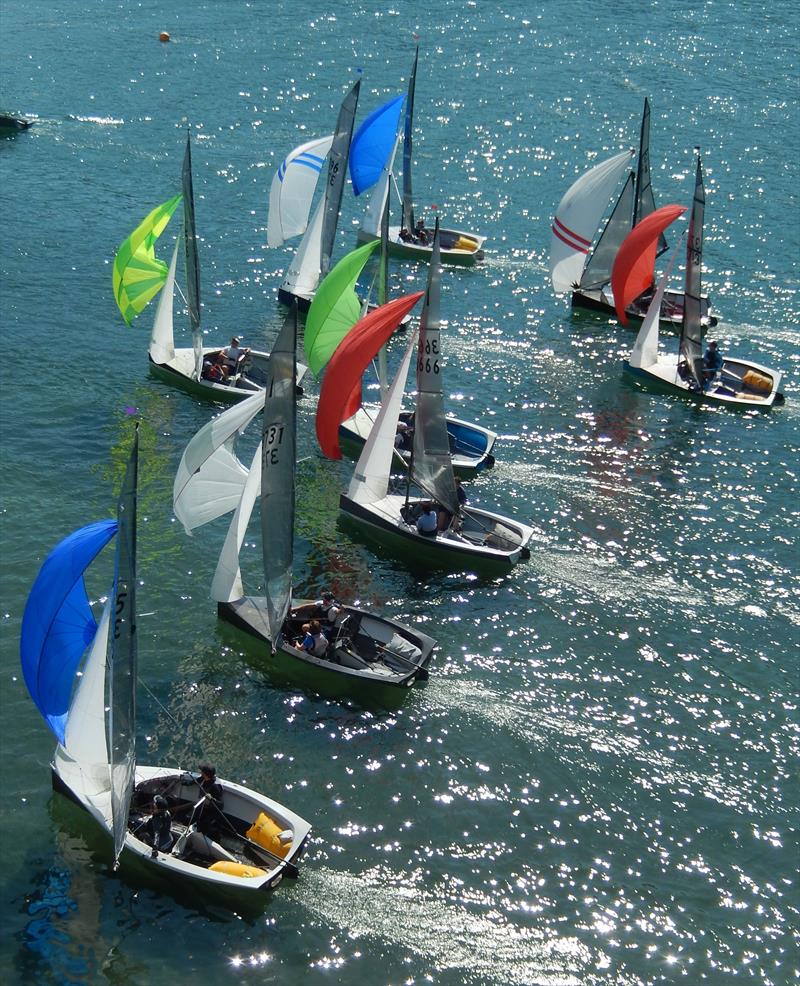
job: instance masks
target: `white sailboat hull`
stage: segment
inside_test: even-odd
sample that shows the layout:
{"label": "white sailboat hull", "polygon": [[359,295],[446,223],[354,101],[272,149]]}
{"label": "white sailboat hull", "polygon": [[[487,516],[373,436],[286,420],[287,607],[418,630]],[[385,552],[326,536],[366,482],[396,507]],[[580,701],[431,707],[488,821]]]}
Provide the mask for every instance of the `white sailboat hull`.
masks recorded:
{"label": "white sailboat hull", "polygon": [[[244,877],[216,871],[175,854],[179,841],[170,853],[160,852],[154,854],[151,846],[142,840],[129,828],[125,839],[122,860],[137,858],[150,866],[158,868],[169,878],[179,877],[222,890],[247,894],[274,889],[283,877],[286,863],[295,864],[304,851],[311,825],[298,815],[272,799],[233,782],[220,779],[224,794],[224,814],[235,821],[237,830],[248,828],[262,812],[292,834],[291,846],[283,861],[270,859],[265,852],[259,853],[259,847],[248,846],[250,862],[265,871],[263,875]],[[96,778],[90,778],[78,767],[71,768],[60,747],[52,767],[54,788],[62,792],[86,810],[111,837],[112,832],[111,819],[110,790],[101,798]],[[171,801],[196,801],[198,788],[181,782],[183,774],[175,768],[136,765],[134,797],[151,802],[155,794],[164,794]],[[229,860],[235,856],[225,845],[245,842],[231,834],[231,839],[221,834],[219,843],[210,840],[209,865],[216,860]],[[173,826],[174,834],[180,834],[187,828],[177,821]],[[257,865],[252,859],[261,859]],[[147,819],[145,812],[140,821]]]}
{"label": "white sailboat hull", "polygon": [[[460,533],[440,532],[434,536],[419,534],[415,525],[404,521],[406,498],[401,495],[391,494],[370,503],[359,503],[343,493],[340,497],[340,511],[369,537],[385,545],[415,565],[453,571],[475,571],[485,574],[500,574],[531,555],[528,545],[535,532],[532,527],[495,513],[467,507]],[[408,500],[411,507],[424,502],[426,498],[415,497]]]}
{"label": "white sailboat hull", "polygon": [[[489,429],[448,416],[446,420],[448,432],[452,442],[452,450],[451,457],[454,473],[462,478],[466,478],[494,465],[493,449],[498,435]],[[352,446],[357,458],[371,431],[379,410],[378,406],[362,406],[353,416],[342,423],[339,430],[341,442]],[[410,451],[398,450],[398,453],[407,464],[410,458]],[[408,417],[408,412],[401,412],[400,421]]]}
{"label": "white sailboat hull", "polygon": [[[482,247],[487,237],[466,231],[439,229],[442,240],[441,251],[441,262],[456,265],[471,266],[484,259]],[[432,255],[432,243],[426,244],[405,241],[400,239],[400,226],[389,226],[389,241],[388,245],[390,254],[400,257],[429,263]],[[363,243],[370,242],[381,237],[361,228],[358,234],[358,240]]]}
{"label": "white sailboat hull", "polygon": [[700,402],[759,409],[770,407],[783,400],[779,390],[782,378],[782,373],[752,362],[740,359],[726,358],[723,364],[723,369],[707,390],[701,391],[692,388],[687,380],[682,379],[678,372],[679,360],[678,354],[660,354],[656,361],[646,366],[636,366],[626,361],[625,370],[643,384],[656,386]]}
{"label": "white sailboat hull", "polygon": [[[174,356],[163,362],[158,362],[150,355],[149,362],[151,373],[163,381],[206,399],[227,403],[242,401],[264,387],[268,380],[269,353],[251,350],[243,370],[224,383],[196,378],[194,351],[190,348],[174,349]],[[307,369],[306,365],[297,364],[296,384],[299,388]],[[203,347],[203,358],[220,352],[220,347]]]}

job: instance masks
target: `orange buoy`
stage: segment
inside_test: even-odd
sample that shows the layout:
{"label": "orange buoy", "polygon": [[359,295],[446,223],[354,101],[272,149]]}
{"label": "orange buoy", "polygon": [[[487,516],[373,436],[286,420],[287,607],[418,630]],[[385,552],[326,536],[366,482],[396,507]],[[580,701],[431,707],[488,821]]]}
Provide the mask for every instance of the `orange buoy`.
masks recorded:
{"label": "orange buoy", "polygon": [[170,36],[168,32],[164,31],[160,33],[159,38],[160,41],[165,43],[171,41]]}

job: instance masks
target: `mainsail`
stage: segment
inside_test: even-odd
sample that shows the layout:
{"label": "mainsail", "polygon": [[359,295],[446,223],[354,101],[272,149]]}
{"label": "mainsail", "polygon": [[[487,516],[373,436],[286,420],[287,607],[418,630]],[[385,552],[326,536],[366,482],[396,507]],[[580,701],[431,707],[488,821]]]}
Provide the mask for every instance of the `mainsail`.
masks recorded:
{"label": "mainsail", "polygon": [[137,678],[136,589],[136,516],[138,460],[138,425],[118,504],[118,536],[114,592],[114,607],[109,656],[108,691],[108,730],[115,868],[124,844],[135,775],[136,686]]}
{"label": "mainsail", "polygon": [[701,353],[702,349],[701,304],[701,274],[705,196],[701,162],[698,156],[694,195],[688,234],[683,319],[680,341],[680,351],[698,384],[702,383]]}
{"label": "mainsail", "polygon": [[[649,143],[650,139],[650,111],[649,100],[645,98],[640,134],[639,152],[637,164],[636,179],[636,193],[632,216],[631,228],[655,211],[656,207],[652,187],[650,173]],[[667,242],[662,232],[658,242],[657,255],[659,256],[668,249]]]}
{"label": "mainsail", "polygon": [[295,504],[296,409],[295,392],[296,362],[297,313],[296,306],[287,317],[270,354],[270,381],[264,403],[261,468],[261,529],[269,634],[274,650],[278,646],[282,627],[291,603]]}
{"label": "mainsail", "polygon": [[186,298],[193,335],[193,345],[195,361],[195,376],[199,380],[202,370],[202,338],[200,314],[200,292],[199,263],[196,234],[192,175],[190,138],[188,133],[182,171],[182,185],[184,208],[184,225],[183,229],[187,286]]}
{"label": "mainsail", "polygon": [[584,268],[579,286],[582,291],[599,290],[610,282],[613,263],[620,246],[630,231],[633,206],[635,181],[632,171],[628,176],[618,200]]}
{"label": "mainsail", "polygon": [[163,286],[167,277],[167,265],[155,256],[155,244],[181,200],[181,195],[177,195],[153,209],[126,240],[120,246],[115,256],[112,272],[114,298],[128,326]]}
{"label": "mainsail", "polygon": [[323,222],[321,238],[321,259],[320,270],[323,277],[330,268],[344,185],[346,178],[348,158],[361,82],[359,77],[345,97],[341,106],[332,143],[328,157],[328,168]]}
{"label": "mainsail", "polygon": [[413,195],[412,182],[413,124],[415,89],[419,50],[417,45],[415,52],[415,57],[408,86],[403,141],[403,202],[401,226],[411,230],[414,226]]}
{"label": "mainsail", "polygon": [[441,276],[439,224],[437,217],[424,306],[420,322],[417,362],[417,402],[414,426],[414,442],[411,473],[411,479],[430,497],[446,508],[454,515],[460,510],[455,483],[443,402],[440,318],[440,280]]}

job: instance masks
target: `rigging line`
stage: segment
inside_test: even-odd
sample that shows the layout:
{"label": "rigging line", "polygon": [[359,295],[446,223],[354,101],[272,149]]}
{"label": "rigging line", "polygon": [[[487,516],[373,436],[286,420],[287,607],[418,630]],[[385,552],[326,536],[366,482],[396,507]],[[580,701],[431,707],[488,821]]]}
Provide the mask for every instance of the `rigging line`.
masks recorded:
{"label": "rigging line", "polygon": [[179,724],[172,714],[169,711],[160,701],[144,680],[140,677],[138,680],[150,696],[167,716],[170,718],[174,725],[178,726]]}

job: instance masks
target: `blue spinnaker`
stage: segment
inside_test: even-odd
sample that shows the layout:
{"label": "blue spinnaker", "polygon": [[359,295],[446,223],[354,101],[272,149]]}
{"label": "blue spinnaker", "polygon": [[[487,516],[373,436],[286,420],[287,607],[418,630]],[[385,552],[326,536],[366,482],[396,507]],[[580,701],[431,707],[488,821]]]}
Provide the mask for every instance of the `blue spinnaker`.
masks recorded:
{"label": "blue spinnaker", "polygon": [[349,161],[350,172],[354,194],[358,196],[377,182],[393,151],[395,144],[399,118],[406,95],[400,95],[395,97],[375,110],[362,122],[352,140]]}
{"label": "blue spinnaker", "polygon": [[83,576],[86,569],[117,531],[117,521],[105,520],[88,525],[72,533],[53,549],[43,564],[30,592],[23,616],[20,641],[21,664],[26,685],[33,701],[60,742],[64,743],[64,732],[75,675],[82,656],[94,638],[97,627],[86,592]]}

